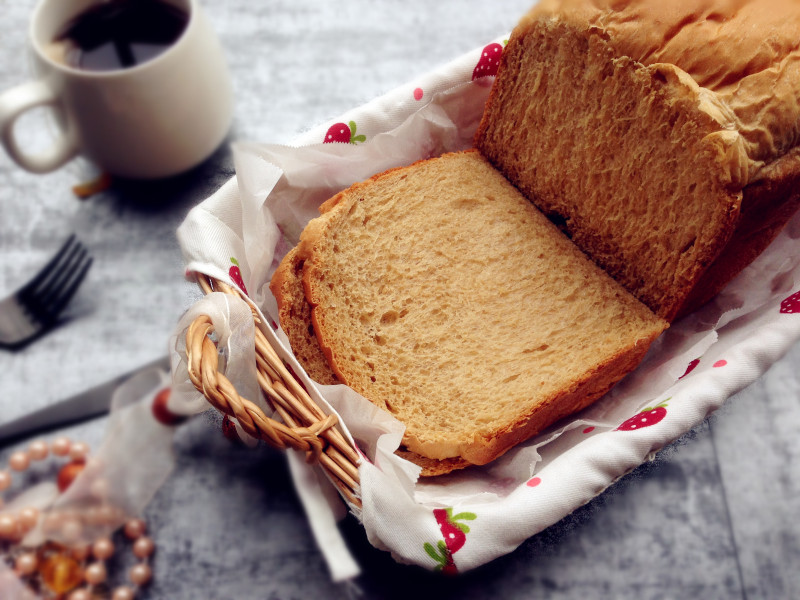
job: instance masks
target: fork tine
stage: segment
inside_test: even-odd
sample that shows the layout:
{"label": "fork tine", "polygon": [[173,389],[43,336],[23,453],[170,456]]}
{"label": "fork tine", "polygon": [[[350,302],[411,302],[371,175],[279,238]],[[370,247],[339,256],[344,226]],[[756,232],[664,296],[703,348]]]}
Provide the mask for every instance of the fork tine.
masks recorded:
{"label": "fork tine", "polygon": [[58,271],[57,267],[63,257],[70,247],[76,240],[75,234],[71,234],[62,246],[49,262],[39,271],[35,277],[18,292],[20,294],[25,294],[30,292],[37,288],[48,279],[51,274]]}
{"label": "fork tine", "polygon": [[65,287],[59,288],[60,295],[54,298],[51,305],[48,310],[52,320],[56,319],[73,296],[85,278],[93,262],[92,256],[86,257],[86,252],[83,253],[83,263],[77,271],[71,270],[74,275],[71,280],[65,283]]}
{"label": "fork tine", "polygon": [[[55,258],[38,274],[33,282],[22,289],[17,295],[24,308],[33,318],[44,326],[48,326],[53,324],[66,303],[60,301],[66,294],[65,287],[69,285],[76,271],[85,263],[88,252],[84,246],[70,237],[69,243],[64,245]],[[79,284],[86,273],[82,273],[78,280]],[[66,300],[74,294],[75,290],[71,290]]]}
{"label": "fork tine", "polygon": [[37,285],[28,285],[17,293],[17,297],[31,315],[37,320],[43,323],[48,320],[49,312],[47,306],[51,298],[68,277],[76,262],[85,253],[85,249],[78,243],[74,243],[64,252],[57,255],[58,260],[49,262],[48,269],[40,271],[36,278]]}
{"label": "fork tine", "polygon": [[53,272],[50,278],[48,278],[34,294],[44,306],[50,303],[54,297],[57,297],[61,289],[71,277],[72,273],[81,265],[88,253],[85,247],[77,243],[68,253],[58,266],[58,270]]}
{"label": "fork tine", "polygon": [[85,275],[84,270],[87,260],[91,265],[91,260],[88,256],[88,251],[82,246],[75,251],[70,253],[59,272],[46,282],[46,287],[33,295],[32,300],[39,312],[38,317],[45,323],[52,323],[56,319],[66,303],[61,301],[68,292],[70,297],[74,294],[74,290],[70,291],[73,281],[77,278],[79,284]]}

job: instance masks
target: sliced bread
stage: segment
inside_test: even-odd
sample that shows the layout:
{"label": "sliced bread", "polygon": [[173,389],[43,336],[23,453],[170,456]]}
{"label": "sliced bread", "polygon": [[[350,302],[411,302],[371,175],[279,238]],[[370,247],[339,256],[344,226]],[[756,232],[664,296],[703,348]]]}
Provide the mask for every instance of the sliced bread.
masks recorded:
{"label": "sliced bread", "polygon": [[666,324],[588,259],[476,151],[450,154],[383,173],[340,193],[322,206],[322,215],[307,225],[293,260],[302,261],[303,285],[319,347],[337,378],[406,424],[405,446],[412,452],[436,460],[459,458],[473,464],[485,464],[552,423],[592,403],[635,367]]}
{"label": "sliced bread", "polygon": [[783,0],[739,0],[735,2],[683,0],[541,0],[521,22],[509,38],[475,143],[482,153],[602,267],[662,317],[671,320],[706,302],[766,247],[800,205],[800,51],[797,46],[800,3]]}
{"label": "sliced bread", "polygon": [[[290,342],[294,354],[310,377],[321,384],[331,385],[338,383],[338,379],[328,363],[316,337],[311,317],[311,307],[305,297],[302,280],[303,261],[298,258],[296,246],[284,256],[270,283],[270,288],[278,303],[280,323]],[[441,460],[429,459],[401,447],[396,453],[421,467],[421,476],[426,477],[438,476],[469,466],[467,462],[459,458]]]}
{"label": "sliced bread", "polygon": [[297,256],[297,247],[293,247],[282,259],[270,282],[270,290],[277,300],[279,319],[282,329],[289,339],[293,353],[310,377],[319,383],[326,385],[338,384],[338,380],[327,362],[316,337],[311,317],[311,307],[306,300],[303,289],[302,280],[303,261]]}

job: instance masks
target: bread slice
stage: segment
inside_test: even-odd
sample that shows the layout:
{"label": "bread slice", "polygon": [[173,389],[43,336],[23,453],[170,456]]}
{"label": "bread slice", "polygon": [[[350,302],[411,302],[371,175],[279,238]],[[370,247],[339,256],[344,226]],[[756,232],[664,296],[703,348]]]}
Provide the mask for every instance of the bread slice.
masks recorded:
{"label": "bread slice", "polygon": [[302,280],[303,261],[297,255],[297,247],[293,247],[282,259],[270,282],[270,289],[277,300],[280,326],[289,339],[293,353],[309,376],[320,384],[329,385],[338,383],[338,379],[328,364],[316,337],[311,317],[311,307],[306,300],[303,289]]}
{"label": "bread slice", "polygon": [[744,0],[735,2],[682,0],[542,0],[523,18],[507,44],[475,143],[483,154],[549,216],[553,217],[586,253],[662,317],[671,320],[705,303],[767,246],[800,205],[800,54],[796,41],[800,18],[800,3],[783,0]]}
{"label": "bread slice", "polygon": [[617,52],[603,29],[584,23],[569,13],[527,19],[515,29],[503,53],[501,66],[476,137],[476,147],[517,187],[560,226],[585,253],[656,313],[669,320],[675,317],[691,291],[731,237],[741,202],[740,175],[730,163],[738,138],[729,128],[724,114],[689,77],[670,65],[658,64],[647,67]]}
{"label": "bread slice", "polygon": [[[278,303],[280,323],[290,342],[293,352],[310,377],[320,383],[329,385],[338,383],[338,379],[330,367],[316,337],[311,317],[311,307],[307,301],[303,290],[302,275],[303,262],[297,255],[297,246],[284,256],[270,283],[270,288]],[[470,466],[464,459],[454,458],[442,460],[429,459],[403,448],[396,452],[402,457],[422,467],[421,477],[437,476]]]}
{"label": "bread slice", "polygon": [[731,238],[722,251],[695,286],[679,311],[678,316],[687,314],[702,306],[723,289],[725,285],[760,255],[780,232],[800,207],[800,148],[796,148],[762,168],[759,172],[742,191],[743,196],[739,220]]}
{"label": "bread slice", "polygon": [[405,446],[412,452],[437,461],[459,457],[472,464],[487,463],[554,422],[592,403],[635,367],[666,324],[592,263],[476,151],[451,154],[380,174],[337,195],[322,206],[322,215],[305,227],[296,257],[302,264],[303,291],[312,309],[313,327],[325,358],[338,379],[394,415],[406,425]]}

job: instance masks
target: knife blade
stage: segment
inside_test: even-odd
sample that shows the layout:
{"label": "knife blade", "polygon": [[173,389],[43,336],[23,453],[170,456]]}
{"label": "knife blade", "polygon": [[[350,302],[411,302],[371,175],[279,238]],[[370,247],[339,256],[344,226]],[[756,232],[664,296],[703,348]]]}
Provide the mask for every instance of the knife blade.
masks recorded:
{"label": "knife blade", "polygon": [[88,420],[108,412],[114,391],[127,380],[141,372],[154,368],[170,369],[169,356],[163,356],[157,359],[87,390],[11,421],[0,426],[0,447],[4,447],[25,438]]}

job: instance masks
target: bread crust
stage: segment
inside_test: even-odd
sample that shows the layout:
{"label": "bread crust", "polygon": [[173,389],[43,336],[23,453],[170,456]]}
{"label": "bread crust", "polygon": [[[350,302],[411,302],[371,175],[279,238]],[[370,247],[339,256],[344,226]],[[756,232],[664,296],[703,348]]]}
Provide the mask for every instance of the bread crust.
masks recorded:
{"label": "bread crust", "polygon": [[491,437],[475,441],[462,447],[461,454],[465,460],[477,465],[487,464],[513,447],[539,433],[563,419],[589,406],[612,389],[622,378],[640,363],[652,343],[658,336],[660,332],[654,334],[623,350],[590,372],[573,386],[550,398],[545,403],[536,406],[534,410],[520,416],[516,422],[511,423]]}
{"label": "bread crust", "polygon": [[741,213],[736,228],[728,242],[712,264],[704,273],[677,313],[678,318],[691,313],[711,300],[735,277],[766,249],[800,207],[800,149],[796,148],[763,169],[757,178],[744,188]]}
{"label": "bread crust", "polygon": [[626,56],[643,65],[667,64],[674,65],[720,101],[732,118],[731,125],[746,140],[745,151],[752,163],[751,179],[763,167],[796,147],[800,139],[800,105],[798,101],[800,74],[800,48],[797,44],[797,32],[800,27],[800,4],[792,0],[616,0],[542,0],[521,20],[521,27],[539,19],[556,19],[568,22],[579,28],[591,28],[601,31],[614,45],[617,56]]}
{"label": "bread crust", "polygon": [[311,319],[311,308],[305,300],[302,285],[302,271],[303,261],[298,257],[297,246],[285,255],[274,274],[270,283],[270,289],[277,300],[280,324],[289,339],[294,354],[310,377],[321,384],[330,385],[338,383],[338,379],[328,365],[317,341]]}

